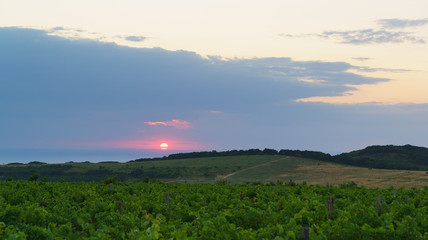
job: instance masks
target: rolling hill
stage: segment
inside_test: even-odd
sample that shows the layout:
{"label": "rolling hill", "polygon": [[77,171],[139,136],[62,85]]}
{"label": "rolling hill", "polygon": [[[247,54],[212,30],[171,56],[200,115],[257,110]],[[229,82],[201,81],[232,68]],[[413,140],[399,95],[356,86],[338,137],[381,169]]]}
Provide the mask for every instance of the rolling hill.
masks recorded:
{"label": "rolling hill", "polygon": [[344,164],[383,169],[391,169],[414,170],[428,170],[428,148],[420,147],[409,145],[400,146],[388,145],[383,146],[369,146],[364,149],[338,155],[332,157],[331,161]]}
{"label": "rolling hill", "polygon": [[[35,162],[28,164],[10,164],[0,166],[0,179],[28,179],[33,175],[40,175],[39,180],[56,181],[60,180],[73,181],[101,181],[116,176],[123,181],[147,181],[154,178],[167,182],[214,182],[216,178],[220,176],[232,183],[275,182],[277,181],[327,185],[332,184],[337,185],[346,182],[351,182],[369,187],[384,187],[393,186],[420,187],[428,186],[428,173],[424,171],[416,171],[408,169],[423,169],[426,160],[423,157],[427,148],[407,146],[373,146],[361,150],[335,156],[318,152],[293,150],[285,150],[277,151],[272,149],[219,152],[206,152],[177,154],[167,157],[155,159],[140,159],[126,163],[112,162],[91,163],[87,162],[80,163],[46,164]],[[393,168],[402,168],[401,170],[381,169],[376,169],[376,166]]]}

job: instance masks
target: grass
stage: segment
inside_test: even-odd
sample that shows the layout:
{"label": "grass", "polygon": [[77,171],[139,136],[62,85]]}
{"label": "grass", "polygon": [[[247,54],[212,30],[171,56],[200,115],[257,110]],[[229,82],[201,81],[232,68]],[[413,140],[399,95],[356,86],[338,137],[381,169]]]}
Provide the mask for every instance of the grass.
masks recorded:
{"label": "grass", "polygon": [[[123,180],[142,180],[145,176],[154,177],[167,182],[213,182],[217,176],[223,176],[230,183],[245,183],[258,181],[263,182],[274,182],[278,180],[287,181],[292,180],[298,183],[306,182],[307,184],[334,185],[352,181],[359,185],[370,187],[421,187],[428,186],[428,173],[424,171],[392,170],[371,169],[330,163],[309,159],[272,155],[257,155],[253,156],[241,156],[219,157],[151,161],[122,163],[70,163],[53,165],[49,164],[36,166],[26,165],[6,165],[0,166],[0,171],[4,178],[14,175],[14,179],[27,179],[34,172],[40,173],[41,178],[46,177],[50,180],[57,180],[62,177],[74,181],[84,180],[89,181],[98,181],[114,176],[118,176]],[[66,169],[63,165],[69,165]]]}
{"label": "grass", "polygon": [[307,184],[334,185],[338,185],[342,183],[352,181],[359,185],[370,187],[387,187],[391,186],[398,187],[421,187],[428,186],[428,175],[426,171],[393,170],[379,169],[371,169],[359,167],[347,166],[338,164],[328,163],[316,160],[286,157],[287,158],[279,158],[266,164],[261,165],[255,168],[244,169],[227,178],[231,182],[240,183],[244,183],[255,179],[259,181],[266,182],[280,180],[285,181],[292,180],[298,183],[306,182]]}

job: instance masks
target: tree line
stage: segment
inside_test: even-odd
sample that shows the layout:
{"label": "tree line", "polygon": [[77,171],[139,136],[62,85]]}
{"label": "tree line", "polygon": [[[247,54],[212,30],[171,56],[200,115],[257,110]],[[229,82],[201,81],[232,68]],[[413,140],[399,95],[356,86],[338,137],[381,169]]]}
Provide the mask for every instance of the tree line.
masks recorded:
{"label": "tree line", "polygon": [[281,149],[280,151],[274,149],[266,148],[262,150],[258,149],[218,151],[205,151],[173,154],[159,158],[141,158],[129,162],[135,162],[159,160],[185,159],[190,158],[215,157],[254,155],[275,155],[314,159],[317,160],[337,163],[370,168],[387,169],[420,170],[428,170],[428,148],[420,147],[409,145],[400,146],[388,145],[382,146],[377,145],[373,146],[370,146],[364,149],[336,155],[332,155],[318,151],[298,150]]}

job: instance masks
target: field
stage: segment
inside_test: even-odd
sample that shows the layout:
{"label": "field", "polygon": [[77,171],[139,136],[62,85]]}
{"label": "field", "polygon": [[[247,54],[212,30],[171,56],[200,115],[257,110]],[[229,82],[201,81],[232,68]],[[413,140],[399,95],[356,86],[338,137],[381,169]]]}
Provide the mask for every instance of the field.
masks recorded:
{"label": "field", "polygon": [[62,179],[72,181],[101,181],[109,177],[118,176],[120,180],[139,181],[149,178],[155,178],[167,182],[191,182],[212,183],[217,176],[224,176],[230,183],[249,183],[257,181],[265,182],[287,181],[291,180],[300,183],[327,185],[338,185],[344,182],[352,181],[359,185],[370,187],[387,187],[391,186],[418,187],[428,186],[428,175],[426,171],[372,169],[361,167],[355,167],[309,159],[274,155],[256,155],[250,156],[213,157],[169,160],[163,160],[121,163],[84,163],[48,164],[4,165],[0,167],[0,176],[4,179],[11,177],[15,179],[28,179],[33,173],[40,173],[40,178],[54,181]]}
{"label": "field", "polygon": [[401,188],[373,189],[351,185],[331,186],[297,185],[293,182],[262,185],[246,185],[228,184],[224,185],[202,184],[165,183],[154,181],[147,183],[117,182],[113,181],[101,183],[18,181],[0,181],[0,239],[277,239],[428,239],[428,194],[427,190]]}
{"label": "field", "polygon": [[419,187],[428,186],[428,175],[426,171],[391,170],[381,169],[372,169],[334,164],[315,160],[294,158],[289,158],[280,158],[252,167],[238,171],[234,174],[227,178],[230,182],[243,183],[247,182],[254,178],[263,182],[275,181],[279,179],[283,181],[292,180],[299,183],[305,182],[308,184],[316,184],[325,185],[330,184],[337,185],[346,182],[355,182],[356,184],[368,187],[385,187],[394,186],[399,187],[403,186],[410,187]]}
{"label": "field", "polygon": [[0,166],[0,171],[3,181],[0,181],[0,239],[278,239],[428,239],[428,174],[424,171],[386,170],[347,166],[310,159],[275,155],[253,155],[247,156],[213,157],[120,163],[110,162],[101,163],[29,164],[12,164]]}

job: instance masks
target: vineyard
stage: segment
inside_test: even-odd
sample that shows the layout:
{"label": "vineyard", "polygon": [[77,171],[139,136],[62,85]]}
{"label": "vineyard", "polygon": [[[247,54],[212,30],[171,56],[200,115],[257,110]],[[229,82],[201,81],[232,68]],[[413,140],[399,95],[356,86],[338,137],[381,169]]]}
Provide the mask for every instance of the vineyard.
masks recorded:
{"label": "vineyard", "polygon": [[291,182],[264,185],[260,184],[239,185],[191,184],[168,184],[155,181],[147,183],[119,182],[112,179],[100,183],[88,183],[25,181],[0,181],[0,238],[5,239],[244,239],[419,239],[428,239],[428,194],[426,190],[398,188],[380,189],[370,189],[349,184],[343,184],[337,187],[327,186],[299,185]]}

